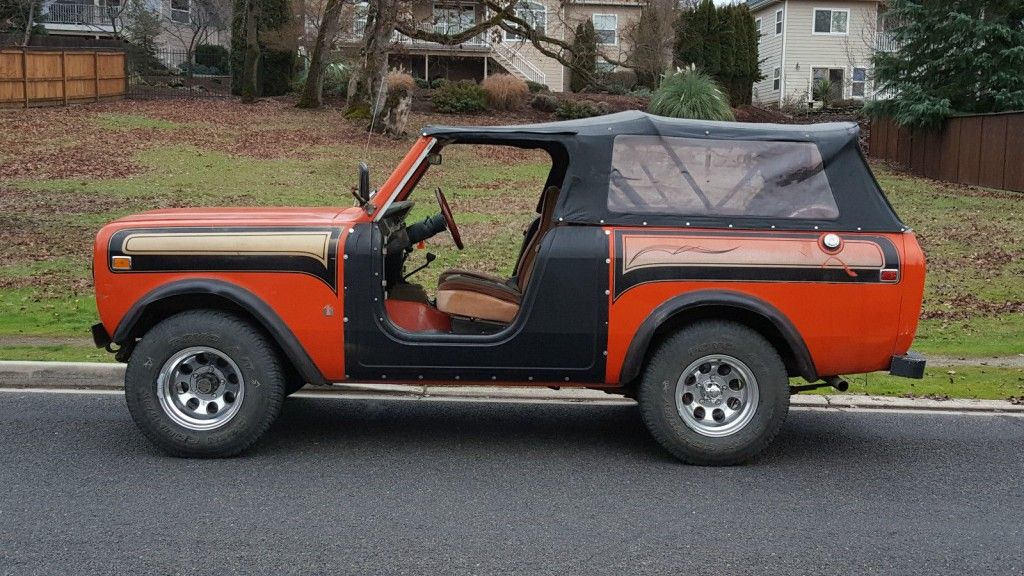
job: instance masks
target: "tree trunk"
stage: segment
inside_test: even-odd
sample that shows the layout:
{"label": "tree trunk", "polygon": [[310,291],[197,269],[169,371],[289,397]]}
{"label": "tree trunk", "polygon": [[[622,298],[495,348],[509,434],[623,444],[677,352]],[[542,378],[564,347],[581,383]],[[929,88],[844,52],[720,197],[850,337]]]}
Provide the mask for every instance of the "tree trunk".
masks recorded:
{"label": "tree trunk", "polygon": [[327,0],[323,18],[320,24],[315,44],[311,56],[305,84],[297,108],[318,108],[322,105],[323,77],[325,65],[323,56],[329,41],[333,38],[337,31],[338,22],[342,4],[341,0]]}
{"label": "tree trunk", "polygon": [[412,93],[400,90],[391,92],[387,97],[386,110],[383,118],[381,122],[381,130],[386,134],[391,136],[400,137],[405,135],[412,104]]}
{"label": "tree trunk", "polygon": [[365,32],[361,52],[361,65],[352,76],[349,86],[347,104],[346,117],[370,119],[371,131],[383,131],[382,124],[376,121],[384,104],[387,91],[386,78],[388,70],[388,54],[397,19],[397,0],[379,0],[370,3],[367,18],[367,28]]}
{"label": "tree trunk", "polygon": [[257,79],[257,74],[260,56],[260,50],[258,42],[257,21],[257,0],[247,0],[246,5],[246,32],[245,37],[246,47],[244,55],[244,59],[241,92],[241,102],[246,103],[251,103],[255,101],[258,92]]}
{"label": "tree trunk", "polygon": [[28,12],[24,29],[22,45],[28,47],[30,41],[34,18],[35,9],[37,2],[36,0],[30,0],[29,3]]}

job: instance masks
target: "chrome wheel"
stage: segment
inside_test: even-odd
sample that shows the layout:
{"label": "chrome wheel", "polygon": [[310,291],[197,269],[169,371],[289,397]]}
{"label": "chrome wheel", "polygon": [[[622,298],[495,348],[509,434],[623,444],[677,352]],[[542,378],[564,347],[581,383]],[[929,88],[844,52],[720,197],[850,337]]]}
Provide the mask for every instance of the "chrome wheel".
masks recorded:
{"label": "chrome wheel", "polygon": [[199,346],[180,350],[164,364],[157,378],[157,391],[160,404],[165,413],[177,424],[187,429],[201,431],[212,430],[223,426],[235,416],[240,409],[244,393],[244,382],[240,371],[235,363],[224,353],[211,347]]}
{"label": "chrome wheel", "polygon": [[687,426],[701,435],[712,437],[728,436],[743,428],[752,418],[756,410],[758,401],[758,387],[756,379],[750,369],[741,361],[731,356],[719,354],[705,356],[693,362],[681,373],[675,389],[675,403],[679,415]]}

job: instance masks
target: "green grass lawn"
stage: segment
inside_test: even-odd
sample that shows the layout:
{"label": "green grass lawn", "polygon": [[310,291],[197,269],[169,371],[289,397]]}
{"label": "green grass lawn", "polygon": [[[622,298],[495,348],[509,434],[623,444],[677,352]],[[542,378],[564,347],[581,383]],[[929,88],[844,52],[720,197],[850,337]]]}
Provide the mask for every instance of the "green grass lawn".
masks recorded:
{"label": "green grass lawn", "polygon": [[[228,205],[348,206],[359,160],[370,160],[373,183],[380,184],[409,147],[411,140],[367,139],[359,121],[346,121],[337,111],[299,112],[286,101],[268,100],[251,109],[230,101],[176,103],[127,101],[69,108],[2,112],[0,189],[0,359],[102,360],[106,356],[82,343],[23,345],[16,338],[27,336],[88,338],[88,326],[96,321],[89,267],[92,239],[100,225],[119,216],[153,208]],[[1024,354],[1024,209],[1019,194],[942,183],[909,176],[877,164],[875,172],[901,218],[916,231],[927,255],[929,268],[924,308],[915,348],[926,353],[968,358]],[[433,167],[417,190],[414,219],[434,212],[433,187],[441,185],[450,199],[468,247],[456,252],[446,234],[431,240],[427,248],[439,257],[417,280],[432,287],[438,272],[453,265],[509,275],[549,167],[545,154],[458,146],[446,149],[443,165]],[[929,369],[928,378],[918,383],[870,374],[863,392],[994,397],[1020,396],[1020,372],[1010,369],[960,368],[951,380],[945,369]],[[464,117],[430,118],[413,115],[414,128],[430,122],[461,123]],[[411,263],[423,262],[422,253],[415,253]]]}

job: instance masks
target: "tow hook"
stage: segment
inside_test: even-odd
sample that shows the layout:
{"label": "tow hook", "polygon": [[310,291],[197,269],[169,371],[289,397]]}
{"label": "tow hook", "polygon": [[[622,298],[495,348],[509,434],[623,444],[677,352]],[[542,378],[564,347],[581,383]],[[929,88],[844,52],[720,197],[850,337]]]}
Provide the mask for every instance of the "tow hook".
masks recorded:
{"label": "tow hook", "polygon": [[822,381],[796,386],[790,386],[790,393],[794,394],[805,391],[813,390],[829,386],[840,392],[844,392],[848,390],[849,386],[847,381],[842,376],[831,376],[824,377]]}

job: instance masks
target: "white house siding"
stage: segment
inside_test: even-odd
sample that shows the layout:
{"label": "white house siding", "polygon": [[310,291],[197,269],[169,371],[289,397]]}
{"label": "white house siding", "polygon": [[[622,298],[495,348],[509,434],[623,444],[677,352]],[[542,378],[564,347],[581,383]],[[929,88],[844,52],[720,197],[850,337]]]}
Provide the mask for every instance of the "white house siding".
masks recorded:
{"label": "white house siding", "polygon": [[752,101],[761,104],[776,104],[780,103],[781,85],[782,81],[780,79],[780,90],[774,90],[773,75],[774,67],[782,67],[783,41],[783,35],[775,35],[775,15],[777,10],[784,10],[785,2],[778,2],[752,13],[755,19],[761,18],[761,28],[758,46],[758,58],[761,63],[760,68],[763,79],[753,85]]}

